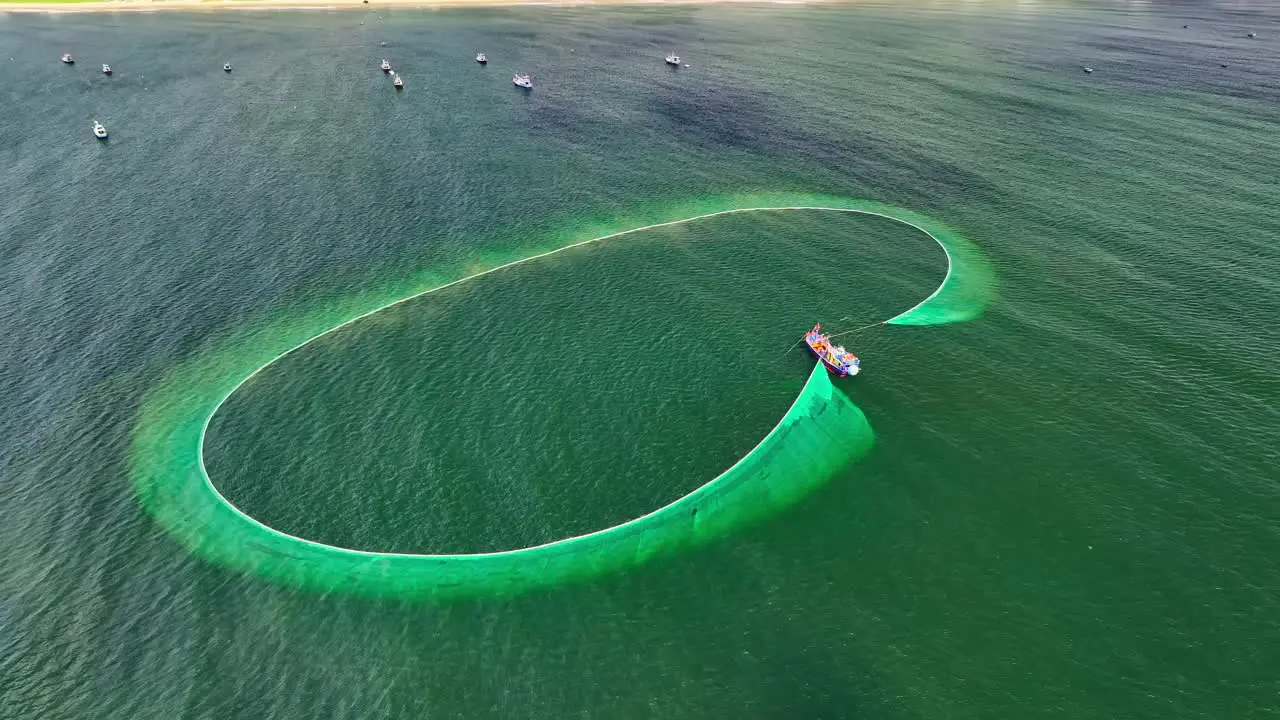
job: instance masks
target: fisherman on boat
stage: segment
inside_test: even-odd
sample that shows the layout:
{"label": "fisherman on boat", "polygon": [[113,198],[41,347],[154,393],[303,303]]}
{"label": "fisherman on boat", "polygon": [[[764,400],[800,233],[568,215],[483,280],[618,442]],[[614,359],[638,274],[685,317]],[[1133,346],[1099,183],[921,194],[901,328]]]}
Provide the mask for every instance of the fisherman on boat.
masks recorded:
{"label": "fisherman on boat", "polygon": [[816,324],[805,336],[804,341],[811,351],[828,370],[840,377],[856,375],[860,372],[860,361],[856,355],[837,345],[832,345],[828,336],[822,333],[820,324]]}

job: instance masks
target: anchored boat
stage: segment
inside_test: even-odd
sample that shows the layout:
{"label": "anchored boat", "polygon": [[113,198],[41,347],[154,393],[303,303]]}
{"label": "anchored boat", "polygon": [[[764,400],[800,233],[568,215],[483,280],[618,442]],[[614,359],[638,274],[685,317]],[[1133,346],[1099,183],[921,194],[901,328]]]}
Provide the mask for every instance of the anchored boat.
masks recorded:
{"label": "anchored boat", "polygon": [[533,83],[528,75],[520,74],[516,74],[512,79],[513,84],[524,89],[533,89]]}
{"label": "anchored boat", "polygon": [[838,345],[832,345],[828,336],[822,333],[820,324],[816,324],[805,336],[804,341],[810,350],[829,371],[840,377],[844,377],[856,375],[860,372],[860,360],[853,353]]}

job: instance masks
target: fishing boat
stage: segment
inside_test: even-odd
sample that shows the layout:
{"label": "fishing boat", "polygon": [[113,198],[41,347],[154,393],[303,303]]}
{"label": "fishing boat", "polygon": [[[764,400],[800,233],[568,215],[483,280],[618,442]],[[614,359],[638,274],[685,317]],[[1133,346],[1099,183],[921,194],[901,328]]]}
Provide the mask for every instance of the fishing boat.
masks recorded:
{"label": "fishing boat", "polygon": [[95,120],[94,119],[92,129],[94,136],[100,139],[105,139],[108,137],[108,133],[106,129],[102,124]]}
{"label": "fishing boat", "polygon": [[404,85],[403,81],[400,76],[396,73],[393,83],[394,87],[398,90],[403,89]]}
{"label": "fishing boat", "polygon": [[666,64],[678,67],[681,64],[680,57],[673,52],[668,54],[665,59]]}
{"label": "fishing boat", "polygon": [[61,57],[61,62],[68,64],[74,64],[74,60],[72,56],[68,53],[64,53]]}
{"label": "fishing boat", "polygon": [[475,57],[476,62],[483,65],[487,63],[487,57],[485,53],[477,53]]}
{"label": "fishing boat", "polygon": [[517,74],[513,76],[512,84],[525,89],[531,89],[534,87],[529,75]]}
{"label": "fishing boat", "polygon": [[102,73],[109,76],[112,75],[113,72],[109,65],[104,63],[102,66]]}
{"label": "fishing boat", "polygon": [[816,324],[802,339],[810,350],[830,372],[840,377],[844,377],[856,375],[860,372],[860,360],[853,353],[838,345],[832,345],[828,336],[822,333],[820,324]]}
{"label": "fishing boat", "polygon": [[380,68],[384,73],[388,73],[392,72],[392,67],[387,59],[383,59],[381,63]]}

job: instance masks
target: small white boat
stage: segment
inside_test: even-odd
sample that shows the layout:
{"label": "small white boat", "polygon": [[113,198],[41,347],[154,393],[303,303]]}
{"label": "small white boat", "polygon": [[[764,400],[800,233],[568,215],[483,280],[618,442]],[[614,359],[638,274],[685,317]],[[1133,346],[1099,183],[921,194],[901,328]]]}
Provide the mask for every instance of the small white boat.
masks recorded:
{"label": "small white boat", "polygon": [[674,66],[678,66],[681,64],[680,57],[674,53],[671,53],[666,56],[665,61],[668,64]]}
{"label": "small white boat", "polygon": [[513,84],[524,89],[533,89],[533,83],[528,75],[520,74],[513,75]]}
{"label": "small white boat", "polygon": [[104,63],[102,66],[102,73],[106,75],[111,75],[113,71],[112,70],[109,65]]}
{"label": "small white boat", "polygon": [[380,68],[384,73],[388,73],[392,72],[392,67],[387,59],[383,59],[381,63]]}
{"label": "small white boat", "polygon": [[99,139],[105,139],[108,137],[108,133],[106,129],[102,124],[95,120],[93,122],[92,133]]}
{"label": "small white boat", "polygon": [[1093,73],[1094,69],[1090,67],[1086,66],[1085,66],[1081,69],[1087,74]]}
{"label": "small white boat", "polygon": [[483,53],[477,53],[475,57],[476,62],[483,65],[487,63],[487,56]]}
{"label": "small white boat", "polygon": [[394,78],[393,84],[396,89],[403,89],[404,84],[400,76],[397,73]]}
{"label": "small white boat", "polygon": [[226,72],[230,72],[232,71],[232,67],[229,63],[225,63],[223,66],[223,70]]}
{"label": "small white boat", "polygon": [[61,62],[68,64],[74,64],[74,59],[70,54],[64,53],[61,57]]}

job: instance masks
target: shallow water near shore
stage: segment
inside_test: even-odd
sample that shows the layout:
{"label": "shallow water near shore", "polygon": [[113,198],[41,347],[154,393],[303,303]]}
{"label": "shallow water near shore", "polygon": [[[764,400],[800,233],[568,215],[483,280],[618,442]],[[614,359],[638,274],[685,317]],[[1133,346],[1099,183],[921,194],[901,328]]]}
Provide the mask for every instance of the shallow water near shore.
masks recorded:
{"label": "shallow water near shore", "polygon": [[[784,6],[1,16],[0,21],[0,535],[0,715],[24,718],[611,717],[629,718],[1270,717],[1278,714],[1280,383],[1275,372],[1280,306],[1280,15],[1260,4],[1152,9],[980,3],[930,7]],[[715,544],[620,575],[517,598],[440,604],[309,593],[214,567],[188,553],[143,511],[129,488],[128,448],[142,398],[181,365],[246,330],[440,268],[481,267],[572,222],[588,225],[666,203],[756,192],[826,193],[905,206],[943,221],[979,245],[994,264],[1000,296],[982,319],[944,327],[880,327],[849,337],[866,372],[840,385],[876,429],[876,449],[798,507]],[[214,420],[205,450],[212,478],[237,505],[284,531],[349,547],[406,552],[463,552],[511,548],[598,529],[654,509],[707,481],[762,438],[804,383],[811,360],[783,350],[814,320],[839,331],[887,318],[922,299],[946,271],[941,251],[919,233],[877,218],[798,213],[713,218],[558,255],[397,307],[282,362],[241,389]],[[406,80],[399,94],[376,66],[386,56]],[[511,86],[514,71],[534,76],[531,95]],[[112,130],[104,144],[88,132],[95,118]],[[674,49],[691,67],[661,63]]]}

